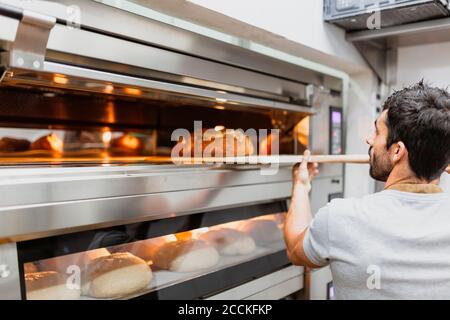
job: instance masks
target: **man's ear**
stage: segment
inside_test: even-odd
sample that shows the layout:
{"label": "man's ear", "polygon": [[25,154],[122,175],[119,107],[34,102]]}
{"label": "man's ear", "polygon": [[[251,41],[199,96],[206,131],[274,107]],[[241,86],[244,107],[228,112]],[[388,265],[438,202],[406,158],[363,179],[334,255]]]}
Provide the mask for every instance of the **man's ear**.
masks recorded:
{"label": "man's ear", "polygon": [[393,153],[392,160],[394,163],[398,163],[399,162],[406,157],[407,157],[408,153],[408,152],[405,145],[402,141],[398,141],[400,142],[396,142],[393,146]]}

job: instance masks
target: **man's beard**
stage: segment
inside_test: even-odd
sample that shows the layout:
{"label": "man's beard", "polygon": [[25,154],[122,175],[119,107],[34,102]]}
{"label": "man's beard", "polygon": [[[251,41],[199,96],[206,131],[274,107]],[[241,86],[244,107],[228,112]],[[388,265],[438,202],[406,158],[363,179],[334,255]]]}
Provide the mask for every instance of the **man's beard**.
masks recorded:
{"label": "man's beard", "polygon": [[387,154],[381,155],[382,156],[378,156],[373,152],[372,151],[372,147],[370,147],[368,152],[370,156],[370,176],[374,179],[379,181],[386,182],[393,168],[393,166],[388,157]]}

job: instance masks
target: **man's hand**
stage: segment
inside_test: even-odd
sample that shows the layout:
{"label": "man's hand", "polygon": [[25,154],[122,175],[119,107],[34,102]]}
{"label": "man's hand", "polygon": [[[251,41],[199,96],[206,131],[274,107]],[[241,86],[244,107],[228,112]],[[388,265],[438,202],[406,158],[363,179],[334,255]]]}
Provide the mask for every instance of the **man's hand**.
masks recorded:
{"label": "man's hand", "polygon": [[318,167],[317,163],[307,163],[310,159],[310,151],[306,150],[304,153],[304,157],[302,163],[295,165],[293,171],[293,193],[290,206],[286,217],[284,231],[288,257],[293,264],[306,266],[314,268],[318,267],[309,260],[304,251],[303,245],[303,241],[312,218],[309,196],[308,193],[311,188],[311,181],[318,173]]}
{"label": "man's hand", "polygon": [[295,165],[293,169],[293,187],[301,185],[306,188],[308,192],[311,190],[311,181],[319,174],[318,167],[318,163],[309,163],[310,157],[310,150],[305,150],[303,157],[303,161]]}

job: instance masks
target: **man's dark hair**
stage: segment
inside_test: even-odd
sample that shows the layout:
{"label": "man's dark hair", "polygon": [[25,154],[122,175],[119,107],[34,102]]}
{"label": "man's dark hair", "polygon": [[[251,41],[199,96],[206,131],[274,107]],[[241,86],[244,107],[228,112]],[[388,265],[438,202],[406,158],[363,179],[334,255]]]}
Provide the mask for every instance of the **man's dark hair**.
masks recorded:
{"label": "man's dark hair", "polygon": [[386,100],[383,106],[383,110],[388,110],[386,124],[388,128],[387,149],[395,142],[403,141],[408,151],[410,167],[417,177],[429,181],[433,180],[439,177],[450,161],[450,93],[443,89],[432,87],[426,84],[425,85],[422,79],[419,83],[395,92]]}

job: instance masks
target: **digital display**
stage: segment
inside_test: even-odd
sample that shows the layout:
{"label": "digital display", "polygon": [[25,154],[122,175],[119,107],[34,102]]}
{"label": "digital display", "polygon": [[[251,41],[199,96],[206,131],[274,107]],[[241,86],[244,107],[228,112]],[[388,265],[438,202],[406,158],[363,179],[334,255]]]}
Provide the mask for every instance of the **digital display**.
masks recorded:
{"label": "digital display", "polygon": [[334,155],[343,154],[342,139],[342,127],[343,129],[342,109],[335,107],[330,107],[330,135],[329,139],[330,147],[330,151],[329,149],[330,154]]}
{"label": "digital display", "polygon": [[341,124],[341,113],[337,111],[332,111],[332,123],[335,124]]}

